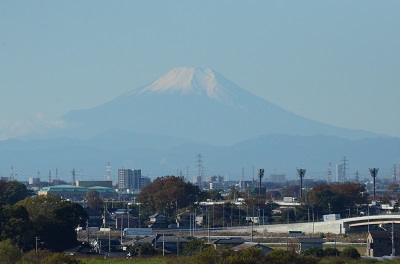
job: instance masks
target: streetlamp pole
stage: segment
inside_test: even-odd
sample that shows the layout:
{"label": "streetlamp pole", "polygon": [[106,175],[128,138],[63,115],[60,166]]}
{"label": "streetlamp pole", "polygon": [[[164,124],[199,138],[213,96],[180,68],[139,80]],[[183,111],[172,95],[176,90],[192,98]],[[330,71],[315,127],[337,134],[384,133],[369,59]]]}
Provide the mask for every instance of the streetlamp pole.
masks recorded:
{"label": "streetlamp pole", "polygon": [[38,250],[38,240],[40,240],[40,239],[37,235],[35,238],[36,245],[35,246],[35,251],[37,254]]}
{"label": "streetlamp pole", "polygon": [[375,190],[376,183],[376,179],[379,169],[380,168],[369,168],[370,174],[373,178],[373,197],[375,198],[376,195]]}
{"label": "streetlamp pole", "polygon": [[303,186],[303,179],[305,175],[306,171],[306,169],[297,169],[298,174],[300,179],[300,200],[302,199],[302,195],[303,193],[302,194],[303,190],[302,192]]}

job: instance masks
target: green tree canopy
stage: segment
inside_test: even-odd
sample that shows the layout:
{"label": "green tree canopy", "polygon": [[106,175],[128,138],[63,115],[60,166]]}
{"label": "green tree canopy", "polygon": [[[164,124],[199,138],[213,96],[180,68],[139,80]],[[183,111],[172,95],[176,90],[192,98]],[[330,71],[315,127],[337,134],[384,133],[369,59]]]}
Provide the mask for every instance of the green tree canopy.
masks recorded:
{"label": "green tree canopy", "polygon": [[77,242],[77,235],[74,229],[79,225],[84,224],[87,218],[87,214],[80,205],[66,201],[54,195],[49,195],[45,196],[41,196],[29,197],[17,203],[17,205],[24,206],[28,212],[33,224],[36,235],[40,237],[40,241],[44,243],[44,247],[56,251],[61,251],[75,246]]}
{"label": "green tree canopy", "polygon": [[198,186],[196,186],[189,182],[186,182],[183,177],[169,176],[164,176],[156,179],[151,183],[147,185],[143,188],[138,196],[138,201],[148,208],[149,210],[162,212],[163,210],[169,211],[173,210],[177,207],[178,208],[184,208],[194,203],[201,197],[202,193]]}
{"label": "green tree canopy", "polygon": [[22,256],[22,254],[18,248],[14,246],[10,238],[6,240],[0,242],[0,263],[17,263],[17,262]]}
{"label": "green tree canopy", "polygon": [[7,182],[3,180],[0,180],[0,203],[4,205],[6,204],[10,204],[12,205],[25,198],[32,195],[32,192],[26,188],[27,187],[23,184],[15,181],[11,181]]}
{"label": "green tree canopy", "polygon": [[34,235],[33,224],[30,219],[29,214],[23,206],[17,204],[13,206],[8,205],[4,208],[3,213],[3,219],[1,223],[2,227],[0,237],[2,240],[7,239],[11,239],[14,244],[24,251],[26,251],[33,248],[34,240]]}

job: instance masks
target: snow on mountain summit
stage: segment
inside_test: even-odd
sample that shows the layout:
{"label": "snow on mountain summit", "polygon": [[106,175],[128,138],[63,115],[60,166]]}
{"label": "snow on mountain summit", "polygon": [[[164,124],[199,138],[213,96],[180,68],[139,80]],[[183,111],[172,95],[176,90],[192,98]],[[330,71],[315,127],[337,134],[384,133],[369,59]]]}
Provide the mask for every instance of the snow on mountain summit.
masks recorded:
{"label": "snow on mountain summit", "polygon": [[226,82],[223,77],[209,68],[191,67],[178,67],[171,70],[160,78],[152,83],[129,94],[156,93],[171,93],[188,94],[193,93],[197,95],[206,95],[213,99],[223,99],[226,101],[230,101],[233,99],[229,95],[230,92],[225,88],[224,82]]}

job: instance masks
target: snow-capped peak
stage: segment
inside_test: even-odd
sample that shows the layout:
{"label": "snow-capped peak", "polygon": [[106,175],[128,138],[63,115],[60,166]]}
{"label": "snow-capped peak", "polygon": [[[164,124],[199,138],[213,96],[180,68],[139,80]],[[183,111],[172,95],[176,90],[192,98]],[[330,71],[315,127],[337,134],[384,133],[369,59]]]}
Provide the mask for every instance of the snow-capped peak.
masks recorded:
{"label": "snow-capped peak", "polygon": [[171,93],[175,92],[183,94],[191,93],[195,93],[201,95],[208,94],[206,95],[214,99],[217,99],[221,97],[225,97],[223,90],[221,86],[217,80],[215,72],[209,68],[191,67],[178,67],[173,69],[154,82],[147,86],[141,89],[140,93],[146,92],[151,93],[160,93],[167,92]]}

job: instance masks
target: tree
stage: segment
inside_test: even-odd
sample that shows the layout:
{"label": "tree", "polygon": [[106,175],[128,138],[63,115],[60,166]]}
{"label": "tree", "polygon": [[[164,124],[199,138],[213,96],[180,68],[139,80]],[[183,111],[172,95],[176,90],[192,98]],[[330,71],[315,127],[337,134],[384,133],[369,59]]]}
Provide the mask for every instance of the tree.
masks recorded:
{"label": "tree", "polygon": [[198,186],[196,186],[189,182],[186,182],[183,177],[169,176],[164,176],[156,179],[151,183],[147,185],[143,188],[138,196],[138,201],[152,211],[158,211],[160,212],[165,211],[170,214],[176,210],[176,208],[184,208],[191,205],[195,202],[201,197],[202,193]]}
{"label": "tree", "polygon": [[20,261],[19,260],[18,264],[42,264],[46,258],[50,257],[53,253],[47,250],[43,250],[39,249],[36,253],[36,250],[32,250],[24,254]]}
{"label": "tree", "polygon": [[131,249],[129,251],[131,254],[131,256],[135,256],[152,255],[156,255],[157,253],[157,251],[151,243],[135,243]]}
{"label": "tree", "polygon": [[87,215],[80,205],[63,200],[59,197],[52,195],[42,196],[28,197],[16,204],[25,207],[28,212],[33,224],[36,235],[40,237],[40,241],[44,243],[44,247],[56,251],[61,251],[75,246],[77,242],[77,235],[75,231],[75,228],[86,221]]}
{"label": "tree", "polygon": [[29,214],[25,207],[16,204],[15,206],[8,205],[4,208],[3,215],[3,225],[1,233],[1,239],[11,239],[14,244],[18,246],[21,250],[25,251],[33,248],[34,240],[34,235],[33,224],[30,219]]}
{"label": "tree", "polygon": [[44,259],[43,263],[46,264],[81,264],[82,262],[76,259],[72,256],[67,255],[63,253],[55,253],[50,256]]}
{"label": "tree", "polygon": [[103,200],[100,196],[100,195],[97,191],[93,190],[88,190],[86,194],[86,199],[89,207],[95,210],[99,210],[99,209],[103,208],[103,204],[104,204]]}
{"label": "tree", "polygon": [[24,184],[14,181],[7,182],[3,180],[0,180],[0,203],[6,205],[4,204],[8,204],[12,205],[25,198],[32,195],[32,192],[26,188]]}
{"label": "tree", "polygon": [[22,254],[18,248],[13,245],[11,239],[7,239],[5,240],[0,242],[0,263],[4,263],[9,264],[17,263],[18,261],[22,256]]}
{"label": "tree", "polygon": [[308,192],[307,196],[307,200],[309,204],[313,206],[316,211],[321,211],[327,214],[328,212],[337,213],[342,212],[344,215],[346,208],[352,208],[357,205],[366,203],[366,197],[362,194],[365,190],[364,186],[358,183],[353,183],[347,182],[345,183],[337,184],[332,186],[325,184],[321,184],[317,185]]}
{"label": "tree", "polygon": [[184,246],[182,254],[187,256],[191,256],[199,252],[206,247],[206,239],[204,238],[194,238],[184,245]]}

